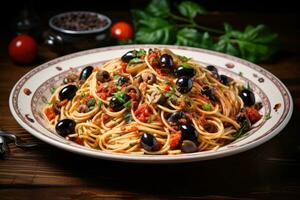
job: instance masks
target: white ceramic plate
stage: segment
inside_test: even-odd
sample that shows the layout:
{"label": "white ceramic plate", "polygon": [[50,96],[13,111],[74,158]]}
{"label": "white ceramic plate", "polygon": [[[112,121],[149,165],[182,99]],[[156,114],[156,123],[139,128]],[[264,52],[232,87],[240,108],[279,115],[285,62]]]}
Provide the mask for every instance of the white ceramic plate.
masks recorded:
{"label": "white ceramic plate", "polygon": [[[88,156],[105,159],[130,162],[157,163],[187,162],[205,160],[227,156],[248,150],[257,146],[269,140],[281,131],[287,124],[291,116],[293,107],[291,95],[281,81],[269,72],[259,66],[238,58],[220,53],[215,52],[202,49],[175,46],[153,45],[133,45],[129,46],[119,46],[102,48],[79,52],[58,58],[35,68],[22,77],[16,84],[12,90],[9,100],[10,109],[14,117],[20,125],[33,135],[45,142],[68,151]],[[177,155],[133,155],[113,153],[109,153],[81,146],[67,140],[51,131],[41,113],[42,109],[50,95],[50,86],[61,84],[62,80],[71,68],[82,68],[88,65],[99,65],[113,58],[120,57],[129,50],[143,48],[147,49],[152,47],[164,48],[168,48],[180,55],[184,55],[200,62],[206,65],[210,64],[219,68],[219,72],[240,80],[245,83],[249,83],[254,90],[257,101],[261,101],[264,106],[262,110],[262,115],[271,115],[270,119],[264,122],[262,126],[252,130],[243,137],[217,150]]]}

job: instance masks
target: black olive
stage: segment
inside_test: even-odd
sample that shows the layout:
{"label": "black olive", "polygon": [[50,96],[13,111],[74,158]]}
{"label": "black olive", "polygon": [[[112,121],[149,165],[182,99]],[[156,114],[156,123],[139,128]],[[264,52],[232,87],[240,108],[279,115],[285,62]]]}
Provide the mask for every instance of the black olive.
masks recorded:
{"label": "black olive", "polygon": [[198,150],[198,149],[195,143],[189,140],[184,140],[182,143],[181,147],[181,151],[185,153],[190,153],[199,151]]}
{"label": "black olive", "polygon": [[184,77],[179,77],[176,82],[176,86],[177,86],[176,88],[179,92],[183,94],[187,93],[192,89],[193,83],[191,79],[187,77],[183,76]]}
{"label": "black olive", "polygon": [[172,113],[168,119],[169,123],[170,122],[176,123],[174,122],[178,123],[180,119],[185,119],[187,118],[185,114],[183,113],[185,112],[179,111]]}
{"label": "black olive", "polygon": [[187,76],[185,77],[193,78],[191,77],[195,76],[196,72],[195,72],[194,68],[190,67],[179,66],[179,67],[175,69],[174,73],[176,77]]}
{"label": "black olive", "polygon": [[218,69],[215,67],[211,65],[210,65],[206,67],[207,69],[208,70],[212,72],[214,78],[219,79]]}
{"label": "black olive", "polygon": [[169,68],[173,67],[174,64],[172,56],[171,56],[168,54],[164,54],[160,57],[159,62],[160,66],[164,68]]}
{"label": "black olive", "polygon": [[102,71],[97,72],[96,77],[96,79],[102,83],[107,82],[110,80],[110,76],[109,72],[108,72],[104,70]]}
{"label": "black olive", "polygon": [[121,57],[121,59],[122,61],[127,63],[132,59],[136,57],[136,54],[135,56],[134,51],[129,51]]}
{"label": "black olive", "polygon": [[70,119],[63,119],[61,120],[57,123],[55,128],[57,133],[60,135],[64,137],[70,134],[73,134],[75,131],[76,122],[74,120]]}
{"label": "black olive", "polygon": [[210,87],[208,86],[204,86],[201,91],[201,94],[207,96],[211,101],[216,102],[217,100],[217,98],[216,98],[214,90]]}
{"label": "black olive", "polygon": [[182,134],[182,139],[185,140],[197,141],[198,136],[198,132],[196,131],[195,127],[189,124],[183,124],[179,126],[180,130]]}
{"label": "black olive", "polygon": [[229,83],[233,80],[231,78],[225,75],[220,75],[220,82],[224,85],[229,85]]}
{"label": "black olive", "polygon": [[143,133],[143,135],[141,137],[141,145],[145,150],[150,151],[155,150],[158,144],[157,139],[152,135],[147,133]]}
{"label": "black olive", "polygon": [[65,100],[63,99],[67,99],[71,100],[75,95],[77,93],[75,92],[79,89],[74,85],[68,85],[66,86],[60,90],[59,95],[60,102],[61,101]]}
{"label": "black olive", "polygon": [[129,86],[125,89],[126,94],[127,93],[128,93],[133,90],[136,95],[136,96],[135,100],[138,101],[140,100],[141,96],[142,95],[140,90],[138,89],[139,88],[133,85],[131,85]]}
{"label": "black olive", "polygon": [[236,117],[237,122],[243,127],[244,127],[245,132],[246,131],[250,129],[251,125],[251,123],[249,119],[245,113],[241,112],[242,113],[239,113]]}
{"label": "black olive", "polygon": [[123,104],[130,100],[131,97],[129,95],[125,95],[125,96],[123,101],[120,101],[117,97],[113,96],[110,100],[109,105],[112,110],[116,112],[121,110],[125,107],[124,106]]}
{"label": "black olive", "polygon": [[246,106],[250,106],[255,104],[255,96],[253,92],[248,89],[242,89],[244,90],[240,91],[239,95],[243,101]]}
{"label": "black olive", "polygon": [[124,76],[120,76],[117,82],[117,85],[120,86],[124,85],[128,80],[128,78]]}
{"label": "black olive", "polygon": [[94,69],[92,66],[88,66],[84,68],[81,72],[80,77],[79,75],[79,80],[84,80],[88,79],[88,78],[92,73]]}

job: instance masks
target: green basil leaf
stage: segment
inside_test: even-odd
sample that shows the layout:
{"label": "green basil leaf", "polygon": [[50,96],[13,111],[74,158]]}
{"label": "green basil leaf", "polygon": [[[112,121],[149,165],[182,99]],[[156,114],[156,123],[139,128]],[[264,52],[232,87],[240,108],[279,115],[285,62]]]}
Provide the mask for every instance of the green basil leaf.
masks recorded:
{"label": "green basil leaf", "polygon": [[224,25],[226,33],[226,37],[231,39],[231,45],[237,45],[240,52],[238,56],[251,61],[256,62],[269,59],[272,55],[278,51],[279,47],[279,42],[277,34],[270,32],[268,28],[263,25],[259,25],[255,27],[253,26],[247,26],[243,32],[234,30],[228,31],[228,26]]}
{"label": "green basil leaf", "polygon": [[96,101],[94,98],[92,98],[88,100],[87,105],[89,107],[91,107],[95,105]]}
{"label": "green basil leaf", "polygon": [[164,44],[169,44],[173,43],[175,39],[174,36],[173,32],[175,31],[175,27],[166,20],[159,18],[150,18],[146,20],[141,20],[142,27],[138,29],[135,35],[135,40],[137,43],[141,43]]}
{"label": "green basil leaf", "polygon": [[191,19],[193,19],[198,14],[202,14],[202,15],[207,13],[207,12],[203,7],[196,3],[191,1],[183,1],[178,5],[178,9],[181,15],[182,15]]}
{"label": "green basil leaf", "polygon": [[176,43],[177,45],[190,46],[204,48],[209,49],[213,49],[213,42],[211,38],[207,32],[203,33],[205,34],[200,34],[196,29],[188,28],[184,28],[180,30],[179,30],[176,37],[177,39]]}
{"label": "green basil leaf", "polygon": [[217,44],[215,44],[215,50],[221,52],[236,56],[239,56],[240,54],[239,50],[232,44],[230,38],[225,35],[224,36],[223,35]]}
{"label": "green basil leaf", "polygon": [[148,5],[146,8],[146,12],[152,15],[152,16],[159,17],[167,17],[170,13],[170,8],[169,1],[167,0],[152,0]]}
{"label": "green basil leaf", "polygon": [[184,63],[180,65],[184,68],[192,68],[192,66],[191,65],[187,63]]}
{"label": "green basil leaf", "polygon": [[128,101],[122,105],[126,108],[130,108],[132,104],[131,105],[131,101]]}

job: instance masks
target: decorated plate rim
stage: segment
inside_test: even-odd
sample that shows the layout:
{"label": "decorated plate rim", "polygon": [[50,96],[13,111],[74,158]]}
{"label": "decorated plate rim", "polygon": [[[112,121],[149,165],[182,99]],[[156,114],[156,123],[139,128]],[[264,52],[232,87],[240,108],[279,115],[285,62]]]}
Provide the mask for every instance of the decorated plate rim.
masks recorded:
{"label": "decorated plate rim", "polygon": [[[92,157],[129,162],[156,163],[188,162],[212,159],[236,154],[253,148],[269,140],[280,132],[287,124],[291,117],[293,109],[293,104],[291,95],[286,87],[276,76],[259,66],[248,61],[229,55],[204,49],[172,45],[149,45],[127,45],[106,47],[82,51],[60,57],[38,66],[27,73],[22,77],[19,80],[12,89],[9,99],[9,105],[12,115],[21,126],[34,136],[45,142],[65,150]],[[52,67],[57,63],[71,59],[91,54],[123,49],[142,48],[155,48],[153,47],[162,48],[166,48],[196,52],[208,54],[226,59],[230,62],[231,61],[241,64],[254,70],[259,74],[265,75],[279,90],[285,103],[284,110],[277,123],[264,134],[257,138],[241,146],[237,146],[229,149],[224,149],[221,151],[209,151],[186,154],[174,155],[136,155],[116,153],[110,153],[79,146],[79,145],[68,142],[63,142],[50,137],[36,129],[30,124],[32,119],[30,117],[21,115],[18,106],[17,108],[18,100],[17,102],[18,96],[27,80],[33,75],[44,69]]]}

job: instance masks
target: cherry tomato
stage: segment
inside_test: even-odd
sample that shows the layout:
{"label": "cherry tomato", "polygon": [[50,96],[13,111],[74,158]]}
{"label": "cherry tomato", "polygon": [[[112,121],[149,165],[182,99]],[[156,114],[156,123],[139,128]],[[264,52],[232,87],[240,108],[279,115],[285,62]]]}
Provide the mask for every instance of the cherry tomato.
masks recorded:
{"label": "cherry tomato", "polygon": [[13,61],[20,63],[28,63],[32,62],[35,58],[37,54],[37,43],[31,36],[24,34],[16,36],[10,43],[9,46],[9,55]]}
{"label": "cherry tomato", "polygon": [[112,37],[118,40],[127,40],[132,38],[133,36],[133,29],[131,25],[126,22],[117,22],[112,26],[111,31]]}

